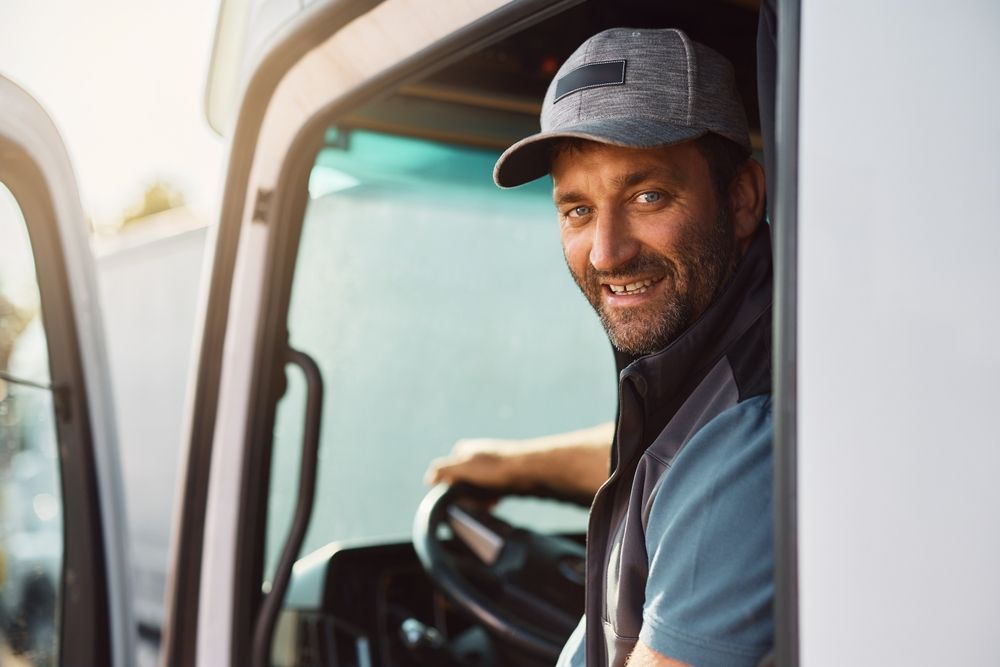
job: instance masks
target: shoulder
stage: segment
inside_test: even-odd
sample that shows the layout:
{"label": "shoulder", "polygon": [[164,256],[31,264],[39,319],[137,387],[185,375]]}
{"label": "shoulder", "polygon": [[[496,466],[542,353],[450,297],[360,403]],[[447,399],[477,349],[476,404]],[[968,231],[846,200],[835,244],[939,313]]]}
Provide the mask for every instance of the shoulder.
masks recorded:
{"label": "shoulder", "polygon": [[763,499],[770,503],[770,489],[772,477],[772,443],[773,437],[771,396],[767,394],[754,397],[727,408],[697,431],[669,466],[653,500],[650,514],[649,535],[655,537],[654,523],[690,505],[714,505],[737,511],[745,495],[749,495],[753,505],[758,507]]}
{"label": "shoulder", "polygon": [[766,394],[739,403],[716,416],[693,436],[668,469],[653,501],[645,536],[649,561],[642,640],[659,652],[699,664],[750,664],[768,650],[772,630],[771,601],[773,594],[771,400]]}

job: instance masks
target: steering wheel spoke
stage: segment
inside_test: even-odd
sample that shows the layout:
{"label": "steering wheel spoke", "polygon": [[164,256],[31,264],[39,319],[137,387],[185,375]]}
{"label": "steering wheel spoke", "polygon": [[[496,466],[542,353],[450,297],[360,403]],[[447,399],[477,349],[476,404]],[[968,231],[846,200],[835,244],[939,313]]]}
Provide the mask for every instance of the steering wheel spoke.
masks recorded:
{"label": "steering wheel spoke", "polygon": [[486,565],[492,567],[498,560],[507,542],[506,536],[513,532],[513,527],[485,511],[461,506],[456,503],[447,508],[447,522],[455,536],[467,547]]}

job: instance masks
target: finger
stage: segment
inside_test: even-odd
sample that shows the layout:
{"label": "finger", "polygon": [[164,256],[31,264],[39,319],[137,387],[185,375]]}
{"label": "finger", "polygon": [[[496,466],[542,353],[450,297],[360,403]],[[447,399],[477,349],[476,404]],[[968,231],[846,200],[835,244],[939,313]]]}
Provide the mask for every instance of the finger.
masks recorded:
{"label": "finger", "polygon": [[440,458],[432,461],[424,475],[424,480],[425,484],[430,485],[441,483],[443,481],[443,470],[450,466],[445,462],[448,459]]}
{"label": "finger", "polygon": [[425,475],[425,479],[430,484],[445,483],[452,484],[458,481],[466,481],[475,482],[482,474],[478,467],[467,462],[448,458],[435,460]]}

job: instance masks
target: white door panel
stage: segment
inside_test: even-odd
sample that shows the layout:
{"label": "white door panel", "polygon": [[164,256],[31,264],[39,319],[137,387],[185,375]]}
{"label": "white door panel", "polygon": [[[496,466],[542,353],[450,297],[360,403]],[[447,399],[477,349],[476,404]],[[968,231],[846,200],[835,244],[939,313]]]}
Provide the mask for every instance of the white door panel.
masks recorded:
{"label": "white door panel", "polygon": [[995,259],[1000,237],[1000,89],[994,84],[1000,56],[1000,5],[987,0],[949,2],[837,2],[802,2],[799,161],[799,356],[798,473],[801,658],[805,665],[997,665],[1000,659],[995,629],[1000,610],[1000,533],[995,528],[1000,511],[1000,432],[996,428],[1000,366],[1000,263]]}

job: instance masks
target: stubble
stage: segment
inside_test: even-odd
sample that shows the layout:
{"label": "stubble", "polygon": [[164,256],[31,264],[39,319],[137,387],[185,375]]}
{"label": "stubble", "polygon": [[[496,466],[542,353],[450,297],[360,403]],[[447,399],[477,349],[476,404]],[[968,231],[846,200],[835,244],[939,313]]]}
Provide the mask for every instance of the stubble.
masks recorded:
{"label": "stubble", "polygon": [[[570,270],[577,284],[598,315],[613,345],[620,351],[635,355],[644,355],[664,349],[692,325],[723,290],[735,273],[738,257],[729,211],[721,206],[719,212],[709,230],[702,234],[692,231],[680,240],[676,256],[670,257],[650,251],[641,253],[627,263],[611,271],[599,271],[588,263],[583,277]],[[620,282],[636,275],[663,275],[660,298],[650,303],[627,307],[611,307],[605,303],[605,288],[602,281]]]}

